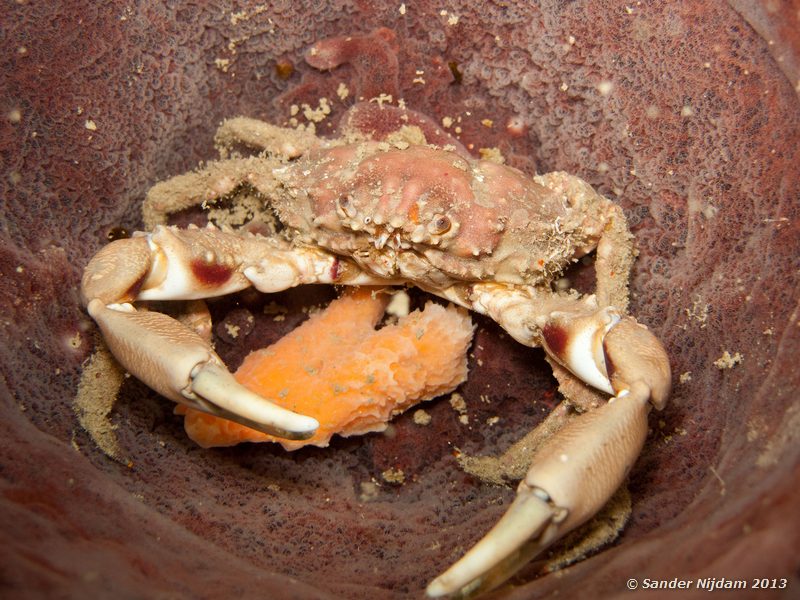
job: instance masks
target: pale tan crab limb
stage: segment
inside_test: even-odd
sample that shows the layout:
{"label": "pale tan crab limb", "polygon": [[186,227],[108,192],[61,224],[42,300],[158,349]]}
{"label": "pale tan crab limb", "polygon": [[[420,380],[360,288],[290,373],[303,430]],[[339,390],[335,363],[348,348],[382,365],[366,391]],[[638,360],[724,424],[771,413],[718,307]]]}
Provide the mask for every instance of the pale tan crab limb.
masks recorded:
{"label": "pale tan crab limb", "polygon": [[548,292],[543,293],[533,286],[519,286],[487,282],[467,284],[454,284],[442,289],[426,286],[416,285],[425,290],[471,310],[490,317],[500,325],[516,340],[524,345],[536,347],[541,345],[541,333],[537,324],[537,318],[548,316],[554,311],[570,308],[584,313],[597,307],[593,296],[586,297],[580,300],[575,296],[559,296]]}
{"label": "pale tan crab limb", "polygon": [[[424,288],[431,292],[476,312],[489,316],[506,330],[518,342],[531,347],[542,346],[548,355],[587,384],[610,395],[616,394],[614,381],[626,381],[631,384],[642,373],[658,372],[658,377],[651,375],[655,404],[660,408],[666,400],[670,387],[669,361],[662,345],[648,329],[628,316],[624,316],[613,306],[599,307],[595,296],[557,295],[543,292],[531,286],[516,286],[493,283],[454,284],[444,289]],[[625,339],[625,343],[617,343],[616,357],[609,355],[608,344],[612,341]],[[621,350],[626,347],[631,349],[626,353]]]}
{"label": "pale tan crab limb", "polygon": [[535,290],[505,287],[494,284],[479,284],[471,287],[471,294],[462,289],[451,293],[454,297],[469,298],[474,307],[493,317],[517,339],[530,345],[540,342],[552,357],[590,385],[614,395],[611,401],[575,419],[554,435],[538,452],[512,506],[496,527],[451,568],[429,585],[429,596],[471,596],[499,585],[534,556],[567,533],[593,516],[607,501],[621,484],[641,451],[647,432],[647,415],[651,406],[662,409],[670,390],[669,361],[664,348],[651,332],[630,317],[622,317],[611,307],[597,309],[593,299],[556,298],[541,303]]}
{"label": "pale tan crab limb", "polygon": [[271,165],[265,159],[251,157],[222,160],[209,162],[205,168],[173,177],[167,180],[157,183],[148,191],[142,206],[143,221],[146,229],[151,230],[160,225],[165,225],[169,215],[208,202],[212,202],[232,192],[242,183],[249,182],[253,173],[260,173],[279,164],[276,160]]}
{"label": "pale tan crab limb", "polygon": [[167,315],[156,312],[138,311],[128,304],[105,306],[98,298],[89,302],[87,309],[99,326],[112,353],[124,368],[166,398],[215,415],[230,419],[273,435],[293,439],[306,439],[314,434],[319,425],[315,419],[288,411],[251,392],[239,384],[227,370],[221,360],[200,336]]}
{"label": "pale tan crab limb", "polygon": [[270,154],[286,158],[295,158],[322,144],[322,140],[309,131],[301,129],[292,129],[279,127],[256,119],[244,117],[236,117],[225,120],[218,129],[215,136],[215,142],[224,159],[228,153],[237,143],[265,151]]}
{"label": "pale tan crab limb", "polygon": [[615,204],[609,204],[609,218],[596,250],[595,270],[596,276],[596,286],[595,293],[598,303],[602,306],[613,306],[623,313],[628,311],[630,273],[633,266],[636,254],[633,236],[628,227],[622,208]]}
{"label": "pale tan crab limb", "polygon": [[[196,171],[176,176],[154,185],[148,192],[142,207],[143,219],[146,229],[151,230],[158,225],[166,225],[168,215],[208,202],[213,202],[230,193],[243,183],[251,185],[261,194],[268,197],[274,194],[278,184],[273,175],[273,169],[284,165],[286,160],[299,156],[314,148],[329,144],[308,131],[282,128],[254,119],[239,117],[224,121],[217,131],[215,139],[223,160],[208,162],[205,167]],[[266,151],[269,156],[255,156],[243,158],[228,158],[231,148],[237,143]]]}
{"label": "pale tan crab limb", "polygon": [[669,358],[665,349],[661,343],[646,326],[639,323],[633,318],[628,316],[621,319],[605,336],[603,344],[606,366],[613,389],[619,395],[641,383],[649,389],[651,404],[658,410],[662,410],[665,406],[671,390],[671,375]]}
{"label": "pale tan crab limb", "polygon": [[134,238],[118,241],[103,248],[87,266],[82,283],[82,294],[90,314],[97,321],[112,352],[131,373],[167,398],[281,437],[304,439],[313,434],[318,424],[315,420],[285,410],[250,392],[236,382],[203,336],[168,316],[155,312],[138,311],[128,303],[137,300],[183,300],[209,297],[237,291],[254,284],[263,291],[278,291],[304,283],[375,283],[375,277],[366,276],[352,263],[313,247],[294,247],[279,239],[227,233],[210,226],[204,229],[159,227],[150,234],[137,234]]}
{"label": "pale tan crab limb", "polygon": [[534,177],[535,181],[565,198],[570,207],[584,218],[581,228],[585,241],[585,246],[577,249],[576,258],[596,248],[595,270],[596,274],[596,286],[595,295],[600,306],[613,306],[623,313],[627,312],[629,297],[629,278],[636,254],[634,238],[627,225],[627,220],[621,207],[600,195],[586,182],[579,178],[564,172],[552,172]]}
{"label": "pale tan crab limb", "polygon": [[85,306],[93,299],[98,299],[104,304],[123,302],[129,302],[135,299],[151,268],[151,259],[152,251],[146,237],[134,237],[114,241],[100,249],[87,266],[82,276],[81,289],[82,300]]}
{"label": "pale tan crab limb", "polygon": [[621,484],[641,451],[647,434],[647,422],[649,389],[638,383],[630,392],[574,420],[559,432],[538,452],[509,509],[494,528],[461,559],[427,587],[428,596],[460,595],[465,596],[491,589],[504,581],[529,560],[598,512]]}
{"label": "pale tan crab limb", "polygon": [[586,383],[608,394],[613,394],[605,369],[602,346],[603,335],[619,320],[618,313],[611,308],[599,309],[594,296],[579,297],[571,295],[558,295],[532,287],[514,286],[491,283],[480,283],[471,285],[455,285],[439,293],[444,297],[490,317],[500,325],[517,341],[531,347],[541,346],[553,357]]}

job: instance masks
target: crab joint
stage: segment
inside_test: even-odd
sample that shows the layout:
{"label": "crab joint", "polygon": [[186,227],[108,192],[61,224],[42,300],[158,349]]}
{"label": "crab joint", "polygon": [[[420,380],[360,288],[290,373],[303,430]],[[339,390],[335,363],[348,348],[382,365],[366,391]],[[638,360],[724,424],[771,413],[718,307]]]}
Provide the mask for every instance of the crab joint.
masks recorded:
{"label": "crab joint", "polygon": [[639,383],[647,388],[651,404],[658,410],[663,409],[669,396],[671,387],[671,376],[669,358],[662,344],[646,327],[630,317],[624,317],[605,336],[603,340],[603,355],[610,382],[616,394],[620,395]]}

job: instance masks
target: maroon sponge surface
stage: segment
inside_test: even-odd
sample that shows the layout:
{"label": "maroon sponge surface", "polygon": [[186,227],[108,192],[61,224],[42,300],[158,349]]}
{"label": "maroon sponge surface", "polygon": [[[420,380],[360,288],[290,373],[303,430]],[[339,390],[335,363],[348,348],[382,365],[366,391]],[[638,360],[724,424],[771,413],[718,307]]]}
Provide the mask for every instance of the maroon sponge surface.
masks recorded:
{"label": "maroon sponge surface", "polygon": [[[487,321],[479,320],[469,382],[462,388],[471,420],[465,426],[445,400],[429,407],[433,422],[422,428],[408,415],[397,419],[390,432],[289,454],[265,445],[206,451],[187,440],[170,403],[129,380],[111,417],[129,465],[113,462],[98,450],[77,423],[71,407],[83,361],[92,353],[94,326],[79,304],[80,271],[114,227],[140,228],[140,203],[150,185],[213,157],[213,133],[224,117],[246,115],[285,124],[292,104],[316,106],[325,95],[334,111],[317,129],[326,134],[355,99],[387,93],[436,123],[452,117],[451,132],[473,153],[492,145],[527,173],[562,169],[583,177],[625,208],[640,249],[632,284],[632,312],[663,340],[673,362],[674,392],[664,413],[653,414],[647,445],[632,473],[633,518],[616,545],[560,573],[543,576],[530,569],[496,597],[635,595],[624,588],[627,578],[787,577],[789,587],[775,596],[797,594],[800,539],[800,425],[799,386],[800,136],[798,2],[621,2],[413,3],[388,2],[157,3],[4,3],[0,10],[4,42],[0,54],[0,488],[0,595],[18,597],[121,597],[418,598],[427,582],[484,533],[508,505],[514,491],[485,485],[459,471],[453,452],[497,454],[535,425],[556,402],[555,386],[541,352],[517,346]],[[242,347],[218,337],[219,351],[234,369],[248,346],[265,345],[305,318],[301,308],[332,296],[322,288],[290,291],[274,299],[289,309],[285,321],[259,317]],[[263,313],[263,298],[247,294],[211,304],[217,323]],[[713,366],[726,350],[744,359],[729,370]],[[382,471],[403,469],[404,485],[383,482]],[[322,39],[319,52],[306,63],[304,53]],[[374,115],[376,131],[393,126]],[[336,93],[341,82],[350,92],[343,101]],[[377,493],[365,498],[362,483]]]}

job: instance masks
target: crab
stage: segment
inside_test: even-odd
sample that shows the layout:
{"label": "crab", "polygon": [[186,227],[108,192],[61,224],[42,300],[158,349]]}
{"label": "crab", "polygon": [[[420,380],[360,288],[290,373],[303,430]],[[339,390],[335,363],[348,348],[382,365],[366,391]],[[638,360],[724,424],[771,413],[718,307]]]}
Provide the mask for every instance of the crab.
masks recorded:
{"label": "crab", "polygon": [[[285,129],[252,119],[238,118],[224,122],[216,136],[224,158],[199,170],[155,185],[144,203],[145,222],[153,229],[108,244],[90,260],[82,280],[82,297],[112,353],[128,371],[166,398],[290,440],[310,437],[319,425],[314,419],[279,407],[239,385],[204,336],[165,314],[134,307],[133,302],[152,300],[194,300],[232,293],[251,286],[267,294],[302,284],[413,286],[493,319],[519,343],[544,348],[560,380],[603,400],[563,426],[537,452],[511,506],[495,527],[456,563],[426,587],[430,597],[469,595],[498,586],[531,558],[593,516],[621,485],[644,445],[650,408],[663,409],[671,388],[669,360],[663,346],[647,328],[628,315],[628,279],[636,251],[622,209],[576,177],[560,172],[530,177],[511,167],[471,157],[459,147],[436,147],[414,140],[322,139],[307,131]],[[165,225],[168,214],[227,195],[247,183],[275,212],[281,229],[268,235],[209,226],[182,229]],[[592,251],[596,253],[596,291],[589,296],[559,289],[556,282],[570,264]],[[231,150],[243,146],[257,149],[258,155],[245,157]]]}

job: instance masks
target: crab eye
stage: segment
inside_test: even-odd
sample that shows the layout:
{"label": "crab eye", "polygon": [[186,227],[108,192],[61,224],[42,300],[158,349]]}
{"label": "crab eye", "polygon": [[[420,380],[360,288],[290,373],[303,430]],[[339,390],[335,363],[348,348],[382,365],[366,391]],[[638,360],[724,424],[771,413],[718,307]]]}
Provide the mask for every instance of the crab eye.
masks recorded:
{"label": "crab eye", "polygon": [[337,199],[337,203],[338,207],[347,217],[351,218],[355,217],[357,212],[351,197],[349,196],[342,196]]}
{"label": "crab eye", "polygon": [[434,235],[441,235],[448,232],[451,227],[451,221],[449,217],[445,215],[435,215],[428,227],[429,232]]}

